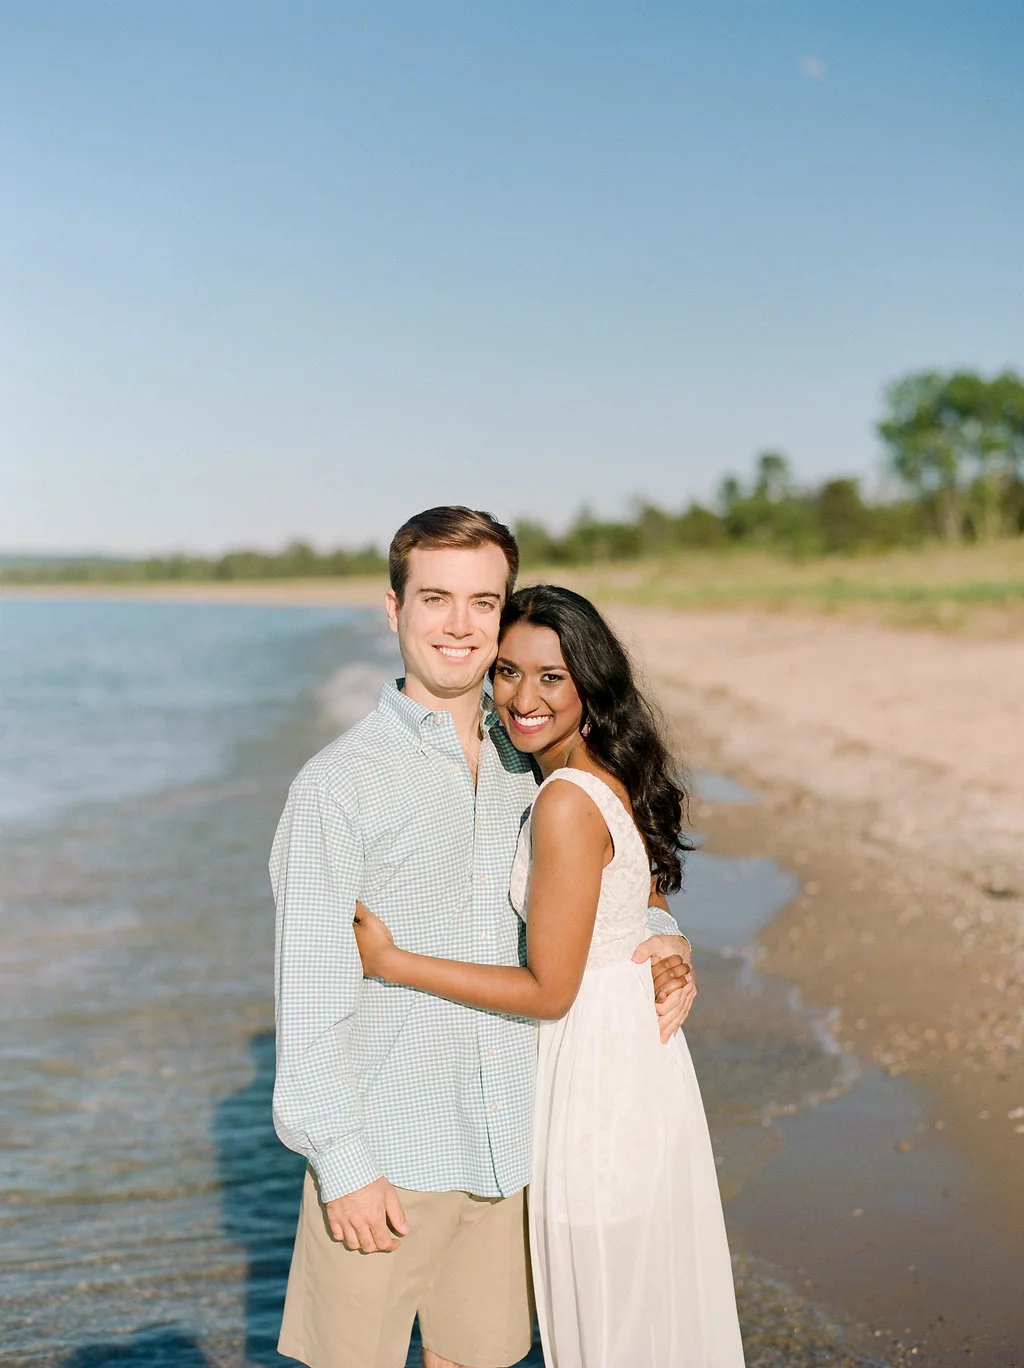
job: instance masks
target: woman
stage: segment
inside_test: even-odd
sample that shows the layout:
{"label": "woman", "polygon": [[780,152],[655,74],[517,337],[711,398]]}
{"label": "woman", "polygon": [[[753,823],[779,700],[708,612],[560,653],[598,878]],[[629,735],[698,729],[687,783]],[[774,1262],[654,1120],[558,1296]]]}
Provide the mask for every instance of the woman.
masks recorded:
{"label": "woman", "polygon": [[632,963],[632,953],[643,936],[651,885],[661,897],[681,887],[683,791],[672,777],[671,761],[621,645],[592,604],[567,589],[544,586],[517,591],[506,605],[493,679],[495,705],[515,747],[533,756],[544,778],[519,842],[512,873],[511,899],[527,924],[527,967],[487,966],[414,955],[395,946],[385,925],[359,905],[356,932],[365,973],[484,1009],[540,1019],[530,1208],[533,1277],[547,1368],[740,1368],[743,1359],[716,1172],[699,1090],[684,1037],[660,1043],[649,967]]}

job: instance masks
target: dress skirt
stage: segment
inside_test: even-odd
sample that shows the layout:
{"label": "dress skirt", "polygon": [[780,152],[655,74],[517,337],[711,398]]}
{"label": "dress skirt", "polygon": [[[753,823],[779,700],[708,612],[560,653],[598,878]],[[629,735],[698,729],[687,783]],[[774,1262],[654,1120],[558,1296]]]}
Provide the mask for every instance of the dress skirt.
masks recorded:
{"label": "dress skirt", "polygon": [[743,1368],[743,1355],[716,1169],[699,1088],[683,1033],[664,1046],[659,1039],[650,967],[627,958],[586,972],[575,1004],[562,1020],[540,1024],[530,1214],[533,1273],[546,1368]]}

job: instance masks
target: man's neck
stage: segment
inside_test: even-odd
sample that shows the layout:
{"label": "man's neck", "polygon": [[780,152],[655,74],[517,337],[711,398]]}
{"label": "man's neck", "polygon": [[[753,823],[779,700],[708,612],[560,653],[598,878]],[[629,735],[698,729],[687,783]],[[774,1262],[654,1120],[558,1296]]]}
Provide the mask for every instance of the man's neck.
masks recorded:
{"label": "man's neck", "polygon": [[480,718],[483,683],[465,693],[451,697],[436,697],[417,679],[407,676],[403,690],[405,695],[426,707],[436,711],[447,711],[452,715],[458,737],[472,769],[475,774],[480,735]]}

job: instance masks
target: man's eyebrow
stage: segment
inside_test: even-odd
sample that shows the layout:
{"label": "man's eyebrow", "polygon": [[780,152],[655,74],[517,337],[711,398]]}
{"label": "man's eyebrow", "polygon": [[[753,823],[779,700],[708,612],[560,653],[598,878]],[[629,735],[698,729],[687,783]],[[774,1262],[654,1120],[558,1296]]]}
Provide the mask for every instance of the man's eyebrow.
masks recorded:
{"label": "man's eyebrow", "polygon": [[[426,586],[415,591],[420,594],[431,594],[451,597],[453,593],[452,589]],[[498,602],[502,601],[502,594],[494,591],[475,591],[468,596],[477,599],[490,599]]]}

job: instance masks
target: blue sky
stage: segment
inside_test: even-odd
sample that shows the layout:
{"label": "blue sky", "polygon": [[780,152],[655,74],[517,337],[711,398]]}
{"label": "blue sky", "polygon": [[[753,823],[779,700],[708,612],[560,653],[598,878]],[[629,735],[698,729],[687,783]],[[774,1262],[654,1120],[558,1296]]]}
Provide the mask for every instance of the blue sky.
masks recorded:
{"label": "blue sky", "polygon": [[0,1],[0,550],[209,550],[306,538],[321,546],[381,541],[416,508],[453,500],[563,525],[581,504],[615,515],[637,494],[672,508],[712,494],[723,472],[747,470],[758,449],[783,448],[806,480],[836,471],[876,477],[881,456],[872,431],[886,380],[922,367],[1024,368],[1024,7],[1017,1],[618,3],[519,0],[356,4],[285,0]]}

